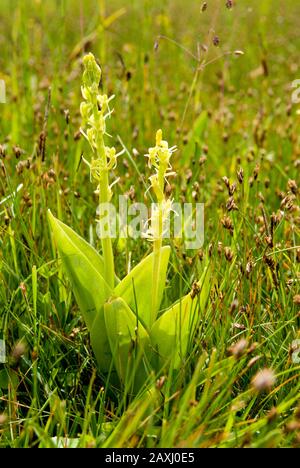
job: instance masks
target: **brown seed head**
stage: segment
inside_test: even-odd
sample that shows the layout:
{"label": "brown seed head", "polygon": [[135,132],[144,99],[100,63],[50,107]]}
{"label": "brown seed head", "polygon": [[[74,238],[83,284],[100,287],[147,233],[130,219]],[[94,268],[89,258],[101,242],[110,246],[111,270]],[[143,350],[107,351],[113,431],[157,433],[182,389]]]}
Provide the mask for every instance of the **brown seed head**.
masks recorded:
{"label": "brown seed head", "polygon": [[244,170],[241,168],[239,168],[237,172],[237,177],[240,184],[242,184],[244,179]]}
{"label": "brown seed head", "polygon": [[276,378],[273,370],[271,369],[266,368],[264,369],[259,371],[252,380],[252,387],[253,387],[255,391],[259,392],[270,391],[270,390],[274,385],[276,381]]}
{"label": "brown seed head", "polygon": [[213,44],[216,48],[217,47],[220,45],[220,40],[218,36],[216,34],[213,39]]}
{"label": "brown seed head", "polygon": [[229,348],[229,353],[235,357],[235,358],[239,358],[240,357],[244,354],[248,346],[248,341],[244,339],[239,340],[239,341]]}
{"label": "brown seed head", "polygon": [[293,302],[296,306],[300,306],[300,295],[295,295],[293,298]]}
{"label": "brown seed head", "polygon": [[297,184],[295,180],[291,180],[291,178],[288,182],[288,190],[289,190],[295,195],[297,194],[298,190]]}
{"label": "brown seed head", "polygon": [[4,414],[0,414],[0,426],[5,424],[7,421],[7,416]]}
{"label": "brown seed head", "polygon": [[233,253],[230,247],[225,247],[224,253],[225,255],[226,260],[229,262],[231,262],[233,258]]}

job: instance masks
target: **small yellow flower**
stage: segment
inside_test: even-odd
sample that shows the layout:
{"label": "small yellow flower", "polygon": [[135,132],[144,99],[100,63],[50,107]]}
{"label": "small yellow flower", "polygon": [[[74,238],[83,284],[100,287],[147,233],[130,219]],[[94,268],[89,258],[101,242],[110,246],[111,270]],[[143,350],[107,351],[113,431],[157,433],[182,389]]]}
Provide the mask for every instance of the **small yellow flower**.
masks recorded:
{"label": "small yellow flower", "polygon": [[156,134],[156,146],[149,149],[149,153],[146,155],[149,159],[149,167],[153,166],[157,169],[161,165],[165,173],[169,167],[171,170],[170,161],[172,154],[177,150],[176,146],[169,148],[169,145],[167,141],[163,140],[162,130],[158,130]]}

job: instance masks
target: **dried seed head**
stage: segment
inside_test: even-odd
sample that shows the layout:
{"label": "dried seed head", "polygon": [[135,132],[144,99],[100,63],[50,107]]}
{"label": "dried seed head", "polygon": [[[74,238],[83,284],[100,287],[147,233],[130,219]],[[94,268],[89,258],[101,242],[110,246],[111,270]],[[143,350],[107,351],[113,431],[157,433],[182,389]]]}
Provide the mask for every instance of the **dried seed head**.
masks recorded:
{"label": "dried seed head", "polygon": [[70,120],[70,111],[67,109],[66,109],[63,111],[67,126],[68,124],[69,126]]}
{"label": "dried seed head", "polygon": [[255,179],[256,181],[260,170],[260,168],[259,164],[256,164],[255,168],[253,172],[254,181]]}
{"label": "dried seed head", "polygon": [[198,252],[198,257],[200,261],[203,261],[204,255],[204,253],[202,249],[201,248]]}
{"label": "dried seed head", "polygon": [[291,421],[286,425],[285,430],[286,433],[292,433],[300,430],[300,422],[296,421]]}
{"label": "dried seed head", "polygon": [[77,327],[73,328],[73,329],[69,336],[71,340],[72,339],[76,338],[76,336],[80,334],[81,330],[80,327]]}
{"label": "dried seed head", "polygon": [[5,158],[6,154],[6,150],[5,146],[1,145],[0,146],[0,156],[1,158]]}
{"label": "dried seed head", "polygon": [[14,154],[17,159],[18,159],[22,156],[21,155],[25,153],[25,151],[24,151],[18,146],[14,146],[13,149]]}
{"label": "dried seed head", "polygon": [[5,414],[0,414],[0,426],[5,424],[6,423],[8,418],[7,417]]}
{"label": "dried seed head", "polygon": [[206,11],[208,6],[207,2],[203,2],[201,9],[202,12],[205,12]]}
{"label": "dried seed head", "polygon": [[236,358],[240,358],[245,352],[248,346],[248,341],[244,339],[242,339],[230,347],[228,351],[232,355]]}
{"label": "dried seed head", "polygon": [[234,329],[240,330],[244,330],[246,329],[245,325],[235,322],[236,323],[232,323],[234,324],[232,325]]}
{"label": "dried seed head", "polygon": [[233,258],[233,254],[234,255],[230,247],[225,247],[224,253],[225,255],[226,260],[229,262],[231,262]]}
{"label": "dried seed head", "polygon": [[253,269],[253,262],[249,261],[246,266],[246,273],[248,277],[249,277],[249,276],[251,273]]}
{"label": "dried seed head", "polygon": [[272,213],[271,218],[271,230],[273,233],[274,228],[279,225],[280,221],[281,221],[282,215],[280,214]]}
{"label": "dried seed head", "polygon": [[192,299],[193,299],[200,294],[201,290],[201,288],[197,282],[194,282],[192,286],[192,290],[190,294]]}
{"label": "dried seed head", "polygon": [[229,212],[234,210],[238,210],[238,206],[237,206],[233,197],[230,197],[227,202],[226,204],[226,208],[228,211]]}
{"label": "dried seed head", "polygon": [[24,282],[21,282],[19,286],[19,287],[21,291],[24,296],[27,294],[27,290],[26,285]]}
{"label": "dried seed head", "polygon": [[229,313],[230,313],[231,316],[237,309],[239,305],[239,303],[237,299],[235,299],[231,304]]}
{"label": "dried seed head", "polygon": [[288,195],[285,197],[283,199],[280,206],[283,210],[284,209],[288,211],[291,211],[293,208],[294,206],[295,196],[294,194],[292,195]]}
{"label": "dried seed head", "polygon": [[237,172],[237,177],[240,184],[242,184],[244,179],[244,172],[242,168],[239,168]]}
{"label": "dried seed head", "polygon": [[252,368],[261,358],[261,356],[259,355],[257,356],[255,356],[251,359],[250,360],[247,365],[247,368]]}
{"label": "dried seed head", "polygon": [[228,177],[224,176],[222,179],[222,180],[227,188],[229,189],[230,185],[230,181],[229,181]]}
{"label": "dried seed head", "polygon": [[276,377],[273,370],[271,369],[265,368],[267,369],[260,370],[255,376],[252,380],[252,387],[253,387],[255,391],[259,392],[270,391],[270,390],[274,385],[276,381]]}
{"label": "dried seed head", "polygon": [[216,34],[213,39],[213,44],[216,48],[217,47],[220,45],[220,40],[218,36]]}
{"label": "dried seed head", "polygon": [[156,388],[159,390],[161,390],[163,387],[165,383],[167,378],[165,377],[167,376],[162,376],[161,378],[157,380],[156,384]]}
{"label": "dried seed head", "polygon": [[50,169],[48,172],[48,176],[54,179],[55,181],[56,177],[56,174],[54,169]]}
{"label": "dried seed head", "polygon": [[17,165],[16,166],[16,171],[18,175],[21,175],[23,173],[25,165],[24,166],[24,161],[19,161]]}
{"label": "dried seed head", "polygon": [[300,295],[298,294],[299,295],[295,295],[293,298],[293,302],[296,306],[300,306]]}
{"label": "dried seed head", "polygon": [[273,247],[273,240],[271,236],[266,236],[265,239],[266,244],[270,247]]}
{"label": "dried seed head", "polygon": [[221,221],[222,225],[223,223],[224,228],[228,230],[232,233],[233,233],[234,228],[231,218],[227,216],[224,216]]}
{"label": "dried seed head", "polygon": [[199,195],[197,191],[193,191],[192,194],[192,196],[193,200],[198,201],[199,197]]}
{"label": "dried seed head", "polygon": [[205,156],[201,156],[199,160],[199,164],[200,166],[204,165],[207,160],[207,156],[203,155]]}
{"label": "dried seed head", "polygon": [[264,261],[269,267],[272,271],[275,271],[276,265],[276,264],[273,258],[270,256],[265,255],[263,259]]}
{"label": "dried seed head", "polygon": [[295,195],[297,195],[298,189],[297,184],[295,180],[291,180],[291,178],[288,182],[288,190],[289,190]]}
{"label": "dried seed head", "polygon": [[218,246],[217,251],[218,251],[218,255],[221,256],[223,249],[223,247],[222,242],[218,242]]}
{"label": "dried seed head", "polygon": [[73,136],[74,141],[79,141],[81,138],[82,134],[80,130],[79,130],[75,132]]}
{"label": "dried seed head", "polygon": [[186,174],[186,180],[188,184],[191,180],[193,176],[193,173],[191,169],[189,169]]}
{"label": "dried seed head", "polygon": [[12,351],[11,357],[12,357],[14,361],[18,362],[23,355],[24,355],[26,351],[26,347],[24,343],[25,342],[19,341],[15,346]]}
{"label": "dried seed head", "polygon": [[238,184],[234,183],[229,187],[229,196],[232,196],[236,190],[237,185]]}

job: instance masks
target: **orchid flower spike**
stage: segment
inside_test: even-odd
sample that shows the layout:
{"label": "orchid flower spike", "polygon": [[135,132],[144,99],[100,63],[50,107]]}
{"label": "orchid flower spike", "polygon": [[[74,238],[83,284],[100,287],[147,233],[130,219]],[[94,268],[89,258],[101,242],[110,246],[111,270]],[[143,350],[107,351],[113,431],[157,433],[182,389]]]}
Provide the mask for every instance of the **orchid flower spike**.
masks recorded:
{"label": "orchid flower spike", "polygon": [[[98,65],[94,56],[90,53],[83,58],[84,71],[81,90],[84,101],[81,103],[80,110],[82,118],[82,125],[81,132],[88,142],[93,153],[90,163],[87,163],[90,169],[91,180],[98,182],[98,187],[97,191],[103,190],[107,192],[107,198],[110,199],[112,195],[111,188],[114,184],[114,182],[109,187],[107,183],[108,172],[116,168],[117,163],[117,159],[122,153],[116,153],[116,149],[105,145],[104,137],[108,135],[106,129],[106,120],[111,117],[113,111],[110,107],[110,103],[115,96],[108,97],[106,94],[99,93],[99,85],[102,74],[100,66]],[[88,162],[84,158],[83,162]]]}

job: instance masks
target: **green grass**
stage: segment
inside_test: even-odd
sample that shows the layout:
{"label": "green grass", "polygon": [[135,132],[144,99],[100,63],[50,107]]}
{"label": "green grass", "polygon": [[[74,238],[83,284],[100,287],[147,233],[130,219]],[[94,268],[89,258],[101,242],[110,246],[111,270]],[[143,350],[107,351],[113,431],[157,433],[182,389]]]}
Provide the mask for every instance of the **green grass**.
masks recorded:
{"label": "green grass", "polygon": [[[300,364],[292,361],[292,342],[299,338],[299,192],[289,181],[299,182],[299,107],[291,104],[291,81],[300,78],[298,20],[300,11],[296,1],[237,2],[231,11],[225,7],[225,1],[211,0],[205,13],[201,13],[201,2],[144,0],[76,1],[1,0],[0,78],[6,81],[7,104],[0,104],[0,333],[7,343],[8,363],[0,365],[0,445],[7,447],[55,446],[61,437],[81,446],[116,447],[293,447],[300,446]],[[77,136],[80,124],[81,56],[90,49],[98,58],[103,69],[104,88],[115,95],[115,113],[110,130],[116,147],[128,149],[119,163],[120,181],[116,188],[116,196],[134,188],[135,199],[142,202],[149,173],[143,157],[160,127],[171,144],[179,147],[172,163],[178,174],[172,182],[174,199],[205,202],[205,242],[201,251],[185,251],[182,243],[174,243],[164,304],[168,306],[200,278],[204,260],[209,258],[213,274],[210,298],[188,357],[180,372],[152,377],[152,390],[131,398],[109,387],[98,375],[88,336],[69,285],[57,260],[47,221],[47,208],[100,249],[94,223],[96,206],[87,170],[79,158],[89,147]],[[121,276],[150,249],[148,242],[128,240],[124,249],[115,244],[117,270]],[[272,369],[277,380],[258,393],[252,381],[256,374],[265,368]],[[197,43],[207,44],[208,52],[202,54],[210,65],[198,71],[199,64],[181,46],[197,54]],[[227,211],[229,195],[223,176],[237,184],[234,196],[237,210]],[[227,56],[213,61],[227,51],[244,50],[244,56]],[[176,40],[179,46],[162,37],[154,51],[154,45],[160,35]],[[243,183],[238,182],[237,170],[243,168]],[[212,45],[215,34],[220,38],[219,48]]]}

